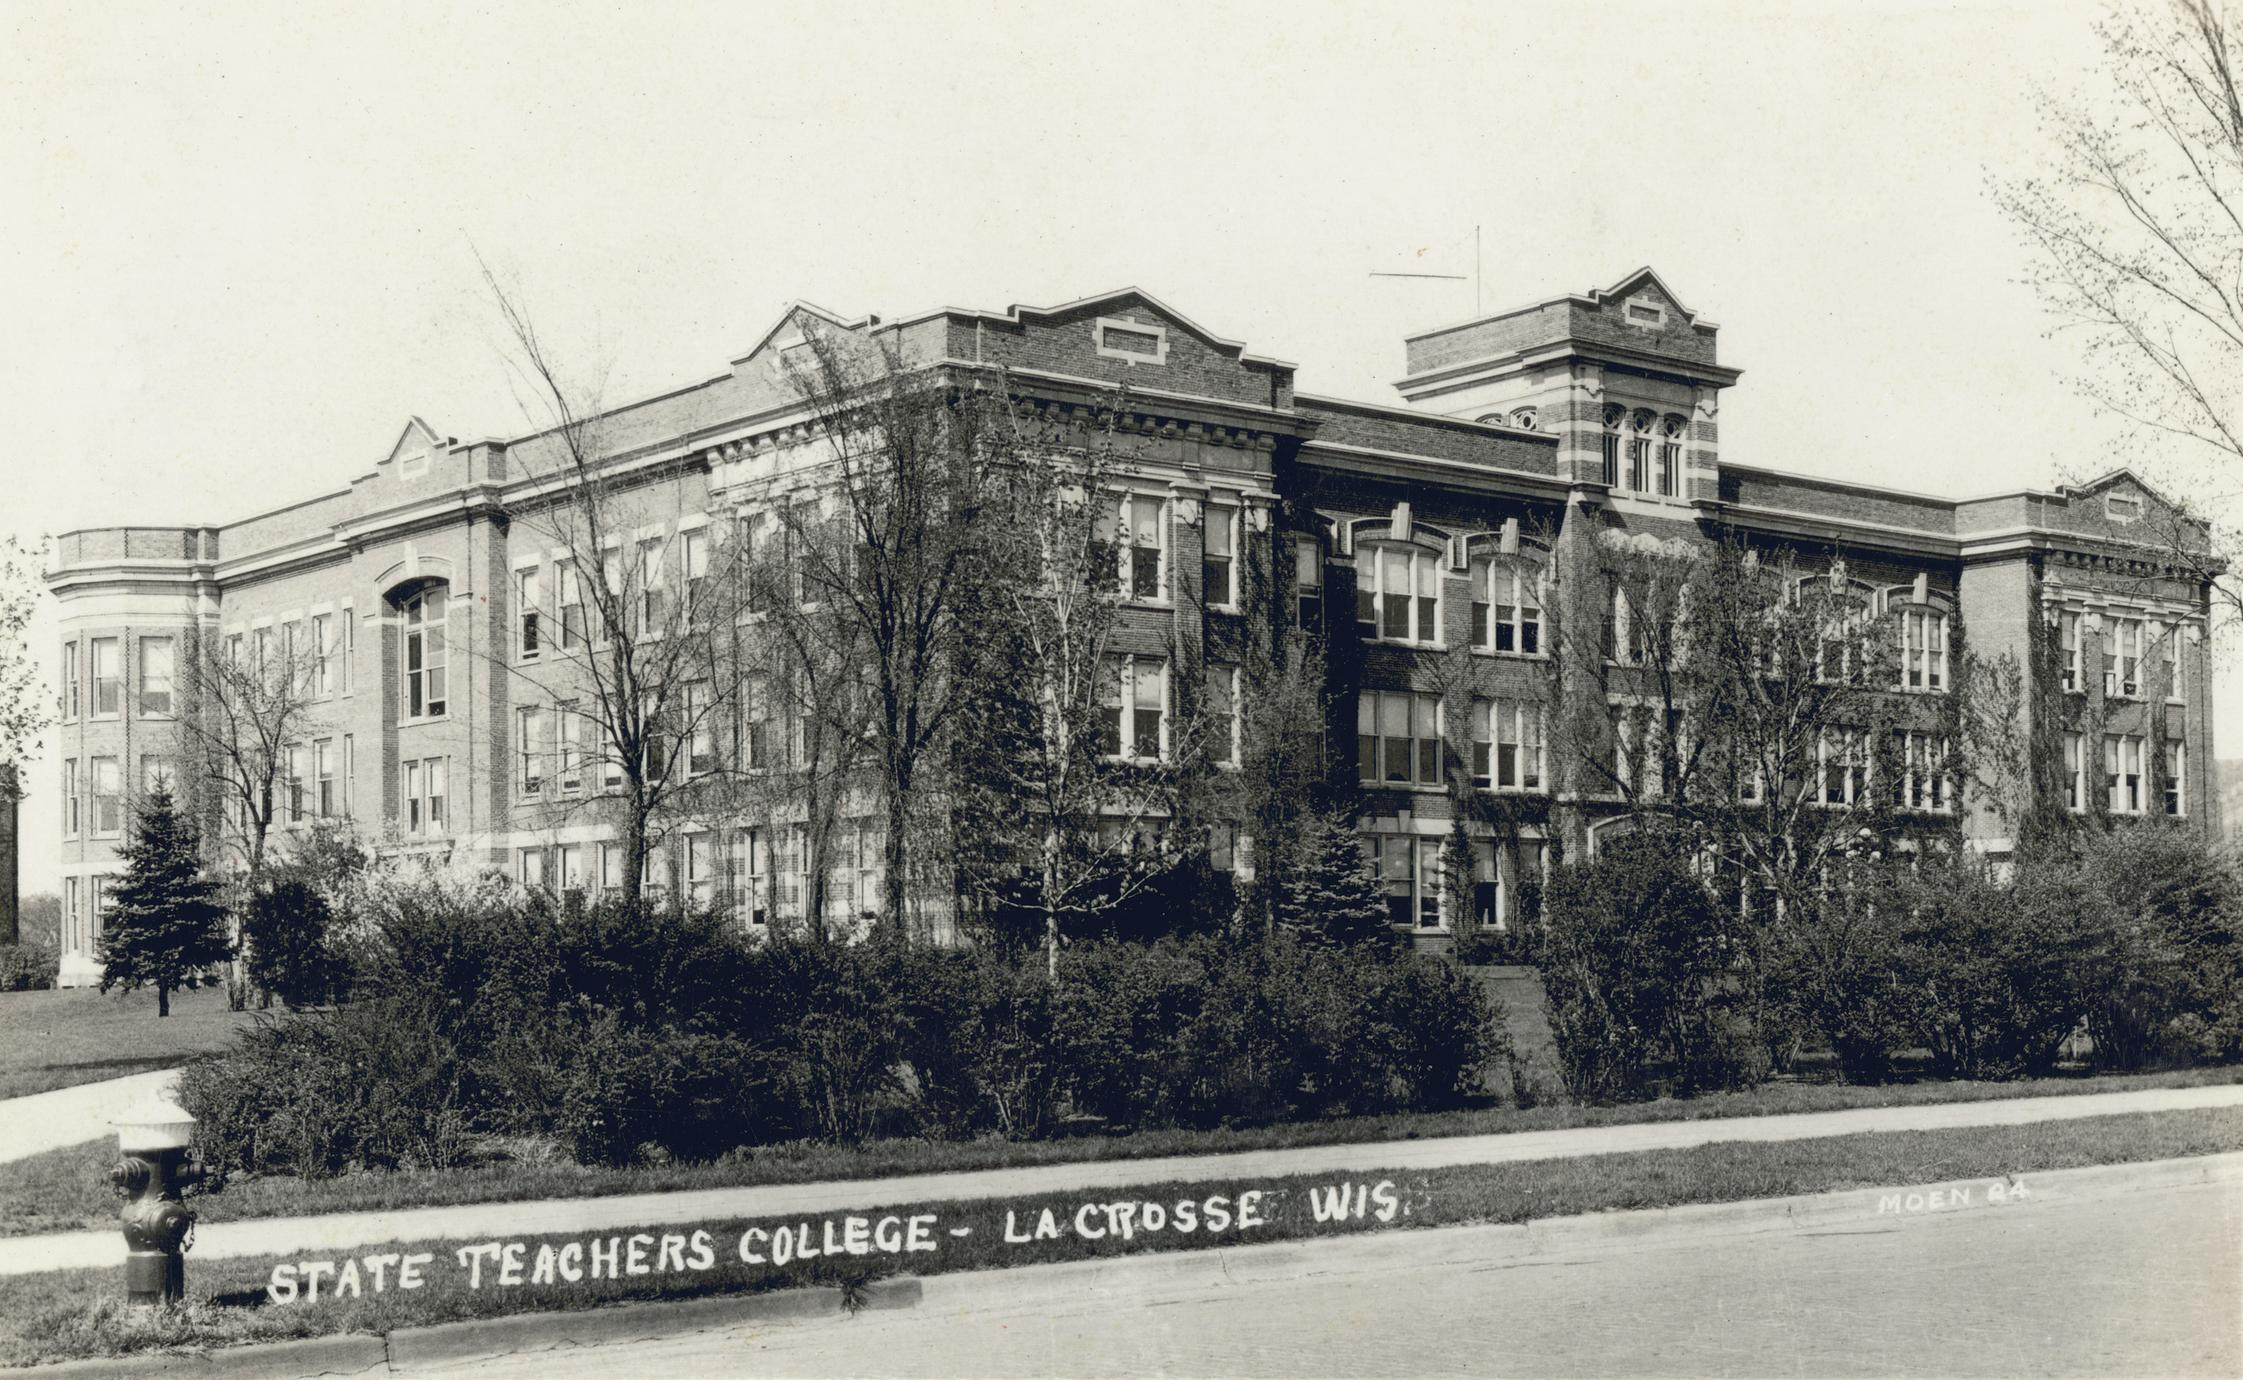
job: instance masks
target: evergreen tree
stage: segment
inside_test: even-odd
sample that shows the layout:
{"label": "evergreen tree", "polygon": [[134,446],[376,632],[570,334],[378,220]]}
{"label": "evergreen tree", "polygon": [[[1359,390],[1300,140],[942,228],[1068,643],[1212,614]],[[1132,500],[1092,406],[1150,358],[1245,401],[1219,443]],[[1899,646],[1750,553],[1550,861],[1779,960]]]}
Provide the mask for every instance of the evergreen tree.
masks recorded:
{"label": "evergreen tree", "polygon": [[159,1017],[168,1016],[171,991],[198,987],[209,975],[208,970],[230,957],[216,881],[202,875],[198,842],[192,823],[177,812],[169,790],[159,787],[144,800],[138,811],[132,840],[122,850],[126,870],[111,894],[100,950],[105,965],[100,989],[155,987],[159,997]]}
{"label": "evergreen tree", "polygon": [[1294,846],[1294,862],[1275,889],[1276,919],[1304,937],[1341,945],[1393,943],[1388,908],[1367,865],[1360,840],[1345,812],[1320,811],[1306,814]]}

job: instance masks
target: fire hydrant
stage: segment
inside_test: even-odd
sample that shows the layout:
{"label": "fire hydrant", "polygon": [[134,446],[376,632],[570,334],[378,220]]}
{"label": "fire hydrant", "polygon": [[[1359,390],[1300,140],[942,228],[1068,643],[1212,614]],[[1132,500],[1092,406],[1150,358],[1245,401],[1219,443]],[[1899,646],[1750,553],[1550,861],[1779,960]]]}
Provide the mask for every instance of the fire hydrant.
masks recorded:
{"label": "fire hydrant", "polygon": [[152,1097],[116,1118],[121,1156],[110,1176],[116,1191],[127,1200],[122,1211],[122,1229],[127,1242],[126,1285],[129,1305],[147,1307],[178,1302],[184,1293],[183,1254],[190,1244],[195,1215],[180,1202],[181,1190],[204,1179],[204,1169],[188,1159],[195,1118],[173,1102]]}

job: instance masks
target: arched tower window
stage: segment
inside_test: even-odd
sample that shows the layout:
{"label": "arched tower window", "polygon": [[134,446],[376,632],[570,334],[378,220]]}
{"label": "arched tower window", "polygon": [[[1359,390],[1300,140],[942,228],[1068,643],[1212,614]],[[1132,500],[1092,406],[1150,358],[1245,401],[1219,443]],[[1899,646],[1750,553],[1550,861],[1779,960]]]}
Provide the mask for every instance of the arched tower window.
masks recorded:
{"label": "arched tower window", "polygon": [[1663,496],[1673,497],[1678,495],[1683,441],[1686,425],[1684,418],[1678,415],[1670,414],[1661,419],[1658,459],[1658,492]]}
{"label": "arched tower window", "polygon": [[1638,493],[1650,492],[1650,472],[1652,453],[1652,433],[1655,419],[1651,411],[1638,409],[1631,417],[1631,430],[1627,450],[1627,488]]}

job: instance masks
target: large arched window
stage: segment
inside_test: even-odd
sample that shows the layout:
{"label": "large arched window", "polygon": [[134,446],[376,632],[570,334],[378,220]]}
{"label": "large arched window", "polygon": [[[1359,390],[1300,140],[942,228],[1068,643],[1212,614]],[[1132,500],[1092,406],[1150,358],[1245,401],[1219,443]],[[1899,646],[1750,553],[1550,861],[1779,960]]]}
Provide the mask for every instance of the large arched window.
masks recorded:
{"label": "large arched window", "polygon": [[438,581],[418,588],[397,600],[401,625],[401,718],[408,720],[444,718],[448,703],[448,586]]}

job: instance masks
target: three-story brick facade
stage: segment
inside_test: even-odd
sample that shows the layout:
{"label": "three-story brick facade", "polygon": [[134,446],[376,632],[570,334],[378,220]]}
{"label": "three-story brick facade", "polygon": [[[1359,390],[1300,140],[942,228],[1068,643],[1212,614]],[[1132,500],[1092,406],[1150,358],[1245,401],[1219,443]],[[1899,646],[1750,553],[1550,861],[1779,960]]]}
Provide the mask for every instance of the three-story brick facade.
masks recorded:
{"label": "three-story brick facade", "polygon": [[[2087,485],[1956,500],[1724,460],[1718,443],[1720,397],[1741,375],[1716,360],[1716,333],[1647,268],[1616,283],[1410,337],[1394,406],[1296,394],[1291,364],[1253,354],[1135,289],[1063,305],[850,321],[797,305],[724,373],[602,416],[603,465],[644,478],[639,531],[669,540],[757,506],[813,439],[784,362],[809,330],[878,335],[911,365],[1002,375],[1021,403],[1056,421],[1096,413],[1117,457],[1111,479],[1124,604],[1112,650],[1126,658],[1124,734],[1165,735],[1183,703],[1236,701],[1236,657],[1291,623],[1324,645],[1336,778],[1354,760],[1366,847],[1400,923],[1437,945],[1467,911],[1501,922],[1561,844],[1585,843],[1625,806],[1600,794],[1554,741],[1551,663],[1567,626],[1598,617],[1600,553],[1618,544],[1742,539],[1834,570],[1864,604],[1906,626],[1902,689],[1945,693],[1962,649],[2013,654],[2060,763],[2034,778],[2067,809],[2212,821],[2207,562],[2173,559],[2169,534],[2204,540],[2124,470]],[[534,524],[511,520],[557,472],[552,435],[458,442],[415,418],[373,469],[326,496],[222,525],[93,529],[58,538],[49,583],[61,606],[62,874],[64,981],[91,980],[103,895],[136,793],[180,768],[179,716],[194,713],[193,649],[238,640],[309,656],[312,714],[288,761],[279,827],[345,815],[387,849],[484,860],[535,884],[621,887],[612,821],[574,805],[602,792],[540,715],[556,691],[525,672],[524,615],[565,637],[569,578]],[[665,880],[694,892],[752,877],[759,921],[801,904],[787,849],[715,836],[677,842]],[[1460,776],[1475,793],[1472,894],[1457,896],[1439,861]],[[1966,798],[1945,805],[1978,847],[2005,850],[2004,826]],[[1248,569],[1271,572],[1278,597],[1247,598]],[[538,732],[555,769],[517,766]],[[1176,684],[1182,664],[1204,668],[1205,686]]]}

